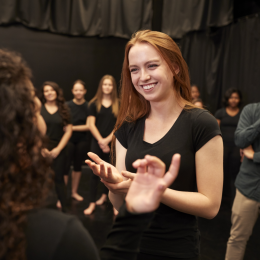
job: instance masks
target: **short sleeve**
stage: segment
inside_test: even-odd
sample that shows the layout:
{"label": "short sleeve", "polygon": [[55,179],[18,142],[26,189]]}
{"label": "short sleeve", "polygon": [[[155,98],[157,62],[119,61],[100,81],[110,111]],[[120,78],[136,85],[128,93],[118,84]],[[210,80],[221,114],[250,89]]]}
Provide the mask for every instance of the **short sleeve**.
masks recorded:
{"label": "short sleeve", "polygon": [[124,122],[120,128],[115,132],[115,135],[117,139],[123,147],[127,149],[128,148],[128,144],[127,139],[128,141],[129,128],[129,124],[128,122]]}
{"label": "short sleeve", "polygon": [[221,109],[217,110],[215,114],[215,118],[221,120],[223,117],[223,111],[224,110]]}
{"label": "short sleeve", "polygon": [[92,116],[96,117],[97,115],[96,105],[95,102],[92,102],[89,106],[88,112],[88,116]]}
{"label": "short sleeve", "polygon": [[196,118],[193,123],[193,130],[192,128],[193,134],[193,141],[194,147],[196,152],[202,147],[210,140],[214,137],[218,135],[222,135],[218,124],[216,120],[210,113],[206,111],[202,111]]}

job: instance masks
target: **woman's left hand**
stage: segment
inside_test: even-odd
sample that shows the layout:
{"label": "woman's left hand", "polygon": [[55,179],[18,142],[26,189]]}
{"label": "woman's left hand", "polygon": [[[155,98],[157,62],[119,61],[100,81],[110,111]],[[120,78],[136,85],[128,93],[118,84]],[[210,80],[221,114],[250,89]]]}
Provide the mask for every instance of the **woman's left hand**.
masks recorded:
{"label": "woman's left hand", "polygon": [[50,154],[53,159],[54,159],[59,155],[60,151],[56,146],[55,148],[50,151]]}
{"label": "woman's left hand", "polygon": [[132,180],[130,179],[122,181],[118,183],[111,183],[104,181],[106,180],[101,179],[101,182],[104,183],[104,184],[111,192],[115,194],[119,194],[126,195],[126,193],[127,193],[130,186],[132,182]]}

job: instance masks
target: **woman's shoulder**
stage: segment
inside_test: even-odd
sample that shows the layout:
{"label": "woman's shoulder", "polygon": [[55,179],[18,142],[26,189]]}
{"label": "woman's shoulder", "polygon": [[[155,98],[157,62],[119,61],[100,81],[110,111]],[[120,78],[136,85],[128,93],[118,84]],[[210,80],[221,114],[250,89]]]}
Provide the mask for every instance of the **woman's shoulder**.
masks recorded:
{"label": "woman's shoulder", "polygon": [[214,116],[216,117],[214,118],[220,119],[226,115],[226,108],[221,108],[217,110]]}

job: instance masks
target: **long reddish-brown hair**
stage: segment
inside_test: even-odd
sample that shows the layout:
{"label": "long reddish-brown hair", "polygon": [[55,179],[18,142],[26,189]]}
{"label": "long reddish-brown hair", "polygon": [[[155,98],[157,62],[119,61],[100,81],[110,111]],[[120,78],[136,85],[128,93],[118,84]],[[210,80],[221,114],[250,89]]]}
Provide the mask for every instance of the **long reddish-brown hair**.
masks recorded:
{"label": "long reddish-brown hair", "polygon": [[[150,102],[145,99],[142,95],[138,93],[133,85],[129,68],[129,61],[128,57],[131,47],[138,43],[147,43],[155,48],[166,62],[173,74],[173,88],[177,102],[185,105],[185,109],[191,109],[195,108],[191,101],[190,81],[188,67],[177,44],[168,35],[161,32],[147,30],[143,30],[135,33],[127,44],[125,50],[125,55],[122,69],[120,90],[121,104],[115,127],[114,132],[120,128],[124,121],[130,122],[134,122],[140,118],[147,116],[150,112]],[[111,155],[114,162],[114,150],[115,136],[113,140]],[[178,74],[175,73],[176,67],[180,68]]]}
{"label": "long reddish-brown hair", "polygon": [[112,103],[112,113],[113,113],[115,117],[117,117],[119,110],[119,103],[117,89],[116,82],[113,76],[109,75],[104,75],[101,79],[99,83],[98,89],[96,95],[90,100],[89,105],[94,102],[96,102],[97,112],[99,112],[101,108],[102,104],[103,93],[102,88],[103,83],[106,79],[110,79],[112,82],[113,87],[111,95]]}

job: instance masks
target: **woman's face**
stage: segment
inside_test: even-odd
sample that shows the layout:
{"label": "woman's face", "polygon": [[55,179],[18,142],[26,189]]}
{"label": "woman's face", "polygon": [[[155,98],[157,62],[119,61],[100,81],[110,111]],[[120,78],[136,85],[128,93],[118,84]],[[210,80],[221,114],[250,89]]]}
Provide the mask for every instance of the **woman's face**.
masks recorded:
{"label": "woman's face", "polygon": [[191,86],[191,95],[193,100],[196,99],[198,99],[200,97],[200,93],[197,87],[198,86]]}
{"label": "woman's face", "polygon": [[105,79],[103,82],[102,86],[102,90],[103,94],[104,94],[108,95],[112,93],[113,88],[113,84],[111,79]]}
{"label": "woman's face", "polygon": [[46,100],[46,102],[51,102],[56,100],[57,98],[57,94],[55,90],[54,90],[52,86],[48,85],[45,85],[43,89],[43,93]]}
{"label": "woman's face", "polygon": [[86,94],[86,90],[82,84],[78,83],[74,84],[72,91],[73,94],[75,99],[79,100],[83,99],[85,94]]}
{"label": "woman's face", "polygon": [[233,108],[238,107],[239,101],[240,103],[240,98],[238,94],[239,93],[232,93],[232,94],[228,100],[228,106],[232,107]]}
{"label": "woman's face", "polygon": [[[173,88],[173,74],[167,64],[165,60],[161,57],[159,53],[154,47],[147,43],[137,43],[130,49],[129,54],[129,68],[131,76],[132,82],[136,90],[148,101],[153,102],[153,101],[157,102],[169,97],[171,97],[174,91]],[[175,72],[178,73],[178,71]]]}

